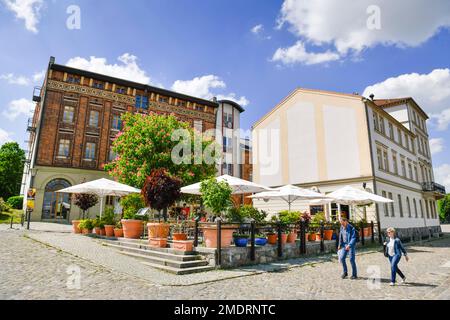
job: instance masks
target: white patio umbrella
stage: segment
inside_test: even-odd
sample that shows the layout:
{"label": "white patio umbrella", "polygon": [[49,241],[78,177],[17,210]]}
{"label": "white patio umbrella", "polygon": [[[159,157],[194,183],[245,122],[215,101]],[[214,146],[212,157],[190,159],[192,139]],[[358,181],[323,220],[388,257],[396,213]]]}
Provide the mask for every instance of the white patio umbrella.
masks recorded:
{"label": "white patio umbrella", "polygon": [[[269,188],[261,185],[245,180],[235,177],[227,175],[224,175],[216,178],[217,182],[226,181],[232,189],[232,194],[247,194],[259,192],[263,191],[272,190]],[[187,186],[181,188],[181,192],[186,194],[201,195],[200,189],[201,185],[201,182]]]}
{"label": "white patio umbrella", "polygon": [[250,198],[267,200],[274,199],[281,199],[288,203],[289,211],[290,213],[292,203],[298,200],[328,199],[328,197],[317,192],[311,190],[298,187],[291,185],[287,185],[282,187],[275,189],[271,191],[262,192],[248,197]]}
{"label": "white patio umbrella", "polygon": [[103,201],[105,196],[125,196],[132,193],[140,193],[142,190],[123,184],[107,179],[103,178],[100,179],[73,186],[68,188],[57,191],[59,193],[82,194],[92,194],[97,195],[100,199],[100,217],[102,216],[103,208]]}
{"label": "white patio umbrella", "polygon": [[359,189],[350,186],[346,186],[339,189],[327,195],[328,197],[333,199],[332,203],[333,202],[340,204],[352,206],[352,209],[354,205],[366,205],[374,203],[390,203],[394,202],[393,200]]}

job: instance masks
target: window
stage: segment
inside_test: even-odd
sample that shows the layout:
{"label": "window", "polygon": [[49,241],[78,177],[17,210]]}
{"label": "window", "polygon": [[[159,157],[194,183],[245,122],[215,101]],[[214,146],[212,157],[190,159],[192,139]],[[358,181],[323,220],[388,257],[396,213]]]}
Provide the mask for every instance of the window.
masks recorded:
{"label": "window", "polygon": [[58,152],[58,156],[61,157],[69,157],[70,147],[70,140],[65,139],[61,139],[59,142]]}
{"label": "window", "polygon": [[198,104],[196,104],[194,108],[194,110],[201,111],[205,110],[204,109],[204,107]]}
{"label": "window", "polygon": [[424,218],[424,215],[423,204],[422,200],[419,200],[419,204],[421,213],[421,218]]}
{"label": "window", "polygon": [[418,218],[418,211],[416,199],[413,199],[414,209],[415,213],[415,217]]}
{"label": "window", "polygon": [[[384,209],[385,217],[389,217],[389,208],[388,203],[384,203]],[[386,191],[382,191],[382,196],[386,198],[387,196]]]}
{"label": "window", "polygon": [[401,162],[402,176],[405,177],[406,177],[406,164],[404,159],[402,159]]}
{"label": "window", "polygon": [[74,107],[66,106],[64,108],[63,118],[63,122],[66,123],[73,123],[74,119],[74,112],[75,108]]}
{"label": "window", "polygon": [[408,167],[409,177],[412,181],[413,179],[413,171],[411,163],[408,163]]}
{"label": "window", "polygon": [[233,148],[232,147],[232,138],[227,137],[223,137],[223,152],[232,152]]}
{"label": "window", "polygon": [[409,197],[406,198],[407,202],[408,216],[410,217],[412,216],[411,211],[411,206]]}
{"label": "window", "polygon": [[233,175],[233,165],[231,164],[223,163],[222,166],[222,174]]}
{"label": "window", "polygon": [[380,116],[380,129],[382,134],[385,135],[385,125],[384,118]]}
{"label": "window", "polygon": [[186,101],[182,101],[178,100],[177,102],[177,106],[184,107],[186,107]]}
{"label": "window", "polygon": [[394,131],[393,124],[391,123],[388,124],[389,130],[389,135],[390,139],[394,140]]}
{"label": "window", "polygon": [[[390,203],[391,217],[395,217],[394,207],[394,203],[392,202]],[[391,200],[393,200],[393,195],[390,191],[388,194],[388,198]]]}
{"label": "window", "polygon": [[388,154],[387,150],[385,150],[383,151],[384,165],[384,170],[388,172],[390,171],[389,169]]}
{"label": "window", "polygon": [[414,180],[418,182],[419,182],[418,171],[417,167],[418,166],[414,165],[414,170],[415,178]]}
{"label": "window", "polygon": [[85,159],[91,160],[95,160],[96,146],[96,144],[94,143],[89,142],[86,144],[85,155]]}
{"label": "window", "polygon": [[98,89],[102,89],[104,88],[104,84],[99,82],[93,82],[92,88],[93,87]]}
{"label": "window", "polygon": [[224,126],[228,128],[233,128],[233,119],[232,114],[226,113],[226,111],[223,115],[224,118],[223,121]]}
{"label": "window", "polygon": [[116,89],[116,93],[121,94],[125,94],[126,92],[126,88],[122,87],[117,87]]}
{"label": "window", "polygon": [[148,108],[148,97],[146,96],[140,95],[136,95],[135,101],[135,107],[140,109],[144,109],[147,110]]}
{"label": "window", "polygon": [[374,129],[377,131],[379,131],[379,125],[378,114],[374,112],[373,114],[374,122]]}
{"label": "window", "polygon": [[109,152],[109,158],[108,156],[109,161],[112,161],[116,159],[117,158],[117,154],[114,152],[112,148],[111,148]]}
{"label": "window", "polygon": [[403,212],[402,199],[400,194],[398,195],[398,199],[399,207],[400,217],[403,217]]}
{"label": "window", "polygon": [[403,134],[400,128],[397,129],[398,133],[398,143],[402,146],[403,146],[403,142],[402,135]]}
{"label": "window", "polygon": [[159,98],[159,102],[162,103],[168,103],[169,99],[166,97],[160,96]]}
{"label": "window", "polygon": [[381,149],[377,149],[378,166],[379,171],[380,170],[383,170],[383,166],[382,153]]}
{"label": "window", "polygon": [[397,174],[398,174],[398,169],[397,154],[393,152],[392,158],[393,160],[393,165],[394,173]]}
{"label": "window", "polygon": [[405,134],[406,149],[408,149],[409,151],[410,147],[409,139],[408,135]]}
{"label": "window", "polygon": [[428,202],[429,201],[425,200],[426,214],[426,218],[429,219],[430,217]]}
{"label": "window", "polygon": [[89,126],[96,127],[98,127],[99,121],[99,112],[97,111],[92,111],[90,112],[89,121]]}
{"label": "window", "polygon": [[72,76],[68,76],[67,81],[67,82],[76,84],[80,84],[80,78],[79,78]]}
{"label": "window", "polygon": [[112,129],[117,130],[121,130],[122,128],[122,121],[120,115],[113,115],[112,124]]}

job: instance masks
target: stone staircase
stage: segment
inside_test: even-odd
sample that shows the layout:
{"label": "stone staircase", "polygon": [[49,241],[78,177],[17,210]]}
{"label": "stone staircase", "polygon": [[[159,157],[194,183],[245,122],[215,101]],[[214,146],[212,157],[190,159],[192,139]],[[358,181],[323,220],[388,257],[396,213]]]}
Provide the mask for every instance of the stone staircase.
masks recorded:
{"label": "stone staircase", "polygon": [[170,248],[157,248],[149,246],[146,240],[139,240],[121,238],[117,240],[108,239],[102,241],[103,245],[116,249],[122,254],[135,258],[141,261],[142,264],[168,272],[174,274],[180,275],[200,272],[209,271],[214,269],[202,256],[194,252],[187,252]]}

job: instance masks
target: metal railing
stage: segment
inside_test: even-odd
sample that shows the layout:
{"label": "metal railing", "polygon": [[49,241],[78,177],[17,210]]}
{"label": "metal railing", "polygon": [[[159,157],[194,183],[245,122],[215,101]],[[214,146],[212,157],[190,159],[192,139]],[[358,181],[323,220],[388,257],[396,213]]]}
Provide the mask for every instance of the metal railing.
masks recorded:
{"label": "metal railing", "polygon": [[446,190],[444,186],[434,182],[426,182],[422,183],[422,190],[428,192],[437,192],[441,194],[446,194]]}

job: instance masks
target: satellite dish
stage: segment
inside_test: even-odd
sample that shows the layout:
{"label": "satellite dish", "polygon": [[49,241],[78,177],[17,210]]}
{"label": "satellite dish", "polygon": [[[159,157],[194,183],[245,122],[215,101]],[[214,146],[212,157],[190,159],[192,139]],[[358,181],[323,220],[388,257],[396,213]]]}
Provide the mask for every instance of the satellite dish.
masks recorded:
{"label": "satellite dish", "polygon": [[269,203],[269,199],[268,198],[264,198],[263,201],[267,203],[268,201]]}
{"label": "satellite dish", "polygon": [[320,193],[320,191],[318,187],[317,186],[313,186],[311,189],[312,191]]}

